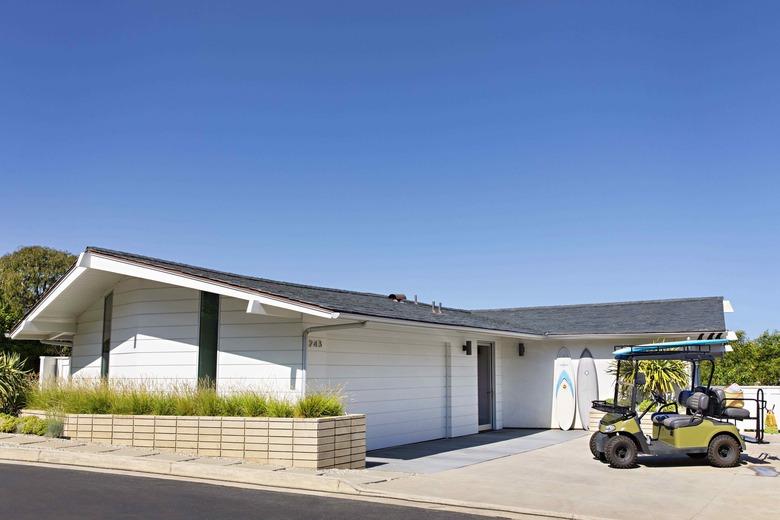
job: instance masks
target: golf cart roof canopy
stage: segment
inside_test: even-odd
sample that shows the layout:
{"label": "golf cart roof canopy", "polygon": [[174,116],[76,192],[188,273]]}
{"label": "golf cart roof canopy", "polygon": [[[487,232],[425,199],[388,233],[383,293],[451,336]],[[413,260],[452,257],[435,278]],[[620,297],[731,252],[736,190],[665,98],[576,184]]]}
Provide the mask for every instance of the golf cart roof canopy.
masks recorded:
{"label": "golf cart roof canopy", "polygon": [[619,347],[613,354],[617,360],[641,359],[671,359],[693,361],[709,359],[710,360],[730,350],[728,346],[729,339],[713,339],[711,340],[694,340],[626,346]]}

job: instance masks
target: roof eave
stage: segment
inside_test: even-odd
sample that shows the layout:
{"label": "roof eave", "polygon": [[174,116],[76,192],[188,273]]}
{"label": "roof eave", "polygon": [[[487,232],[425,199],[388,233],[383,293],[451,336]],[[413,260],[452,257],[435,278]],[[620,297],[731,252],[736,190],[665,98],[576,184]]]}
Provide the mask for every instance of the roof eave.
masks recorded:
{"label": "roof eave", "polygon": [[[117,258],[87,250],[81,254],[74,265],[36,304],[12,330],[9,336],[13,339],[29,339],[20,337],[27,331],[30,339],[41,339],[37,336],[46,335],[35,324],[35,319],[79,278],[91,270],[150,280],[177,286],[218,294],[264,305],[327,319],[335,319],[339,317],[339,312],[319,306],[303,303],[258,291],[240,287],[224,282],[205,278]],[[52,330],[51,333],[62,333],[63,330]],[[73,324],[69,322],[67,326],[69,331]]]}

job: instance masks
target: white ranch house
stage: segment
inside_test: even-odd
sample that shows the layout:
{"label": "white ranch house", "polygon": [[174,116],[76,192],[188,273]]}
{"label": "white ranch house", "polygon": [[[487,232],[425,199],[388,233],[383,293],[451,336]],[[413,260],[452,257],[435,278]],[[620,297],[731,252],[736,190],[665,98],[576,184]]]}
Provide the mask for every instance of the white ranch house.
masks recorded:
{"label": "white ranch house", "polygon": [[720,297],[486,310],[441,309],[395,295],[383,295],[308,286],[237,275],[121,252],[89,247],[56,286],[52,288],[12,331],[11,338],[72,343],[71,377],[154,381],[160,384],[195,383],[200,376],[213,378],[219,391],[250,387],[295,397],[313,388],[340,387],[347,394],[347,411],[367,414],[367,449],[477,433],[481,429],[522,428],[548,428],[556,425],[553,412],[554,360],[562,345],[570,349],[575,366],[582,350],[588,348],[596,360],[601,398],[611,395],[612,379],[606,372],[614,345],[726,335],[724,313],[731,310],[729,302]]}

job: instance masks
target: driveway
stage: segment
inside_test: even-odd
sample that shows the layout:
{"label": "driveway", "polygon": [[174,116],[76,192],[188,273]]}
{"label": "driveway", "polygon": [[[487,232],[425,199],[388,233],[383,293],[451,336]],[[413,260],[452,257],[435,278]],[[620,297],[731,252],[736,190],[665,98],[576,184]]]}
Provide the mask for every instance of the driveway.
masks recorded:
{"label": "driveway", "polygon": [[[584,435],[567,441],[483,462],[436,472],[393,477],[367,486],[378,492],[418,495],[540,511],[558,512],[567,517],[574,515],[619,519],[654,520],[661,516],[666,520],[701,518],[773,518],[777,516],[780,485],[780,436],[770,436],[771,444],[751,445],[740,466],[735,468],[719,469],[711,467],[704,462],[687,458],[640,458],[640,467],[628,470],[615,470],[592,458],[588,446],[588,436]],[[379,466],[370,473],[380,476]]]}
{"label": "driveway", "polygon": [[573,430],[569,431],[532,429],[505,429],[454,438],[430,441],[371,451],[367,453],[367,468],[383,471],[415,473],[434,473],[459,468],[554,445],[584,436],[587,432]]}

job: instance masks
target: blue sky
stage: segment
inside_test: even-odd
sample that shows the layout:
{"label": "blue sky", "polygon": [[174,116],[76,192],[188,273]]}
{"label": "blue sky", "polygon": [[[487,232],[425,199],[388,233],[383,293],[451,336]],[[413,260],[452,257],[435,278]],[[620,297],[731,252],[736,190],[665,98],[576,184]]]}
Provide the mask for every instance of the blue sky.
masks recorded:
{"label": "blue sky", "polygon": [[0,7],[0,167],[4,221],[0,253],[34,243],[75,251],[97,245],[278,279],[385,293],[400,291],[460,307],[501,307],[717,295],[730,297],[736,310],[727,325],[753,334],[780,327],[779,210],[780,35],[777,4],[725,2],[268,2],[184,2],[3,2]]}

